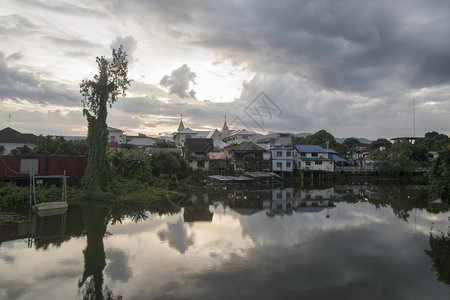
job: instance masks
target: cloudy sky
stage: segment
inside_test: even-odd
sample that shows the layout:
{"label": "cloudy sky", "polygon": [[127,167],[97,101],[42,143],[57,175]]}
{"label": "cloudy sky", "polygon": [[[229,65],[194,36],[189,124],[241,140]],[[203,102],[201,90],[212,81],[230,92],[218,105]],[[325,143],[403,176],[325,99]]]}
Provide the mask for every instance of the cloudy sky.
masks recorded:
{"label": "cloudy sky", "polygon": [[369,138],[407,136],[413,135],[422,136],[430,130],[450,135],[450,2],[446,0],[421,1],[415,0],[384,1],[326,0],[247,1],[173,0],[84,1],[2,0],[0,4],[0,94],[1,128],[10,127],[25,133],[61,135],[86,135],[86,122],[83,117],[79,84],[83,78],[91,78],[96,72],[95,56],[111,56],[111,49],[122,44],[129,57],[129,77],[134,80],[126,98],[120,99],[109,112],[108,125],[122,129],[128,134],[144,133],[154,135],[163,135],[175,131],[182,113],[185,126],[195,129],[221,128],[225,114],[230,127],[242,127],[262,133],[273,132],[315,132],[323,128],[337,137],[357,136]]}

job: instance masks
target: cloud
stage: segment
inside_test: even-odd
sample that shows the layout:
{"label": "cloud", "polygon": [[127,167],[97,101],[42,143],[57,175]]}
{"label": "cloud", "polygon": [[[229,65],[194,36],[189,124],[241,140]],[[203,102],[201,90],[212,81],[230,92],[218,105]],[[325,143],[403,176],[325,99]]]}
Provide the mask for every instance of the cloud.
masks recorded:
{"label": "cloud", "polygon": [[133,273],[131,268],[129,264],[129,256],[123,251],[119,249],[110,249],[105,251],[106,258],[108,261],[105,271],[106,274],[108,274],[112,281],[116,281],[127,282],[132,277]]}
{"label": "cloud", "polygon": [[5,100],[21,101],[24,99],[29,102],[42,103],[72,106],[80,104],[80,96],[71,88],[63,84],[41,79],[37,74],[29,72],[22,71],[19,67],[11,66],[8,63],[21,57],[22,56],[16,53],[6,57],[4,53],[0,51],[0,87],[1,91],[0,96],[0,100]]}
{"label": "cloud", "polygon": [[[123,44],[131,62],[130,75],[134,80],[128,97],[115,104],[112,116],[119,127],[151,130],[150,124],[175,123],[182,112],[191,128],[221,127],[219,116],[227,115],[230,122],[235,118],[253,130],[311,132],[324,128],[336,135],[374,138],[412,135],[412,98],[416,101],[416,124],[418,135],[433,130],[450,134],[446,121],[449,111],[450,51],[450,40],[448,36],[450,2],[438,0],[426,5],[420,0],[379,1],[285,0],[282,4],[269,1],[238,1],[228,2],[183,0],[179,2],[130,0],[125,7],[121,1],[112,0],[91,5],[80,2],[51,4],[44,1],[6,1],[4,16],[0,16],[0,35],[5,42],[0,47],[1,99],[25,100],[29,103],[75,106],[79,105],[80,98],[77,90],[80,79],[95,72],[94,56],[111,54],[108,48]],[[284,111],[281,117],[266,120],[262,130],[243,111],[260,92],[265,92]],[[216,99],[227,98],[220,88],[207,90],[208,76],[216,82],[224,81],[226,87],[241,92],[240,97],[226,104],[213,103]],[[239,79],[229,72],[237,69],[246,71]],[[176,124],[171,128],[159,128],[153,132],[174,131]],[[105,22],[112,18],[121,22]],[[240,87],[238,80],[245,80]]]}
{"label": "cloud", "polygon": [[191,98],[196,99],[195,94],[197,93],[193,89],[189,90],[190,83],[196,84],[195,80],[196,76],[195,72],[191,71],[188,65],[184,64],[179,68],[172,71],[171,75],[165,75],[160,81],[160,85],[164,87],[169,87],[169,94],[173,94],[177,95],[182,98]]}
{"label": "cloud", "polygon": [[134,54],[137,48],[138,41],[137,43],[137,41],[133,36],[129,35],[131,36],[121,37],[116,37],[116,39],[111,43],[110,48],[112,49],[116,49],[120,47],[121,44],[123,46],[123,50],[127,53],[129,60],[129,61],[133,61],[137,58],[134,58]]}

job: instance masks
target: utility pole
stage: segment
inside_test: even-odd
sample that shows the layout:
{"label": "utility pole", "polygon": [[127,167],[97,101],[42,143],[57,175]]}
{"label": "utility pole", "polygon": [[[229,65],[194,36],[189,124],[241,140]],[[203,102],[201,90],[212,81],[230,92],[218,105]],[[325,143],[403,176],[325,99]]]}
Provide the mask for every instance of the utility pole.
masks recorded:
{"label": "utility pole", "polygon": [[8,115],[9,119],[9,123],[8,127],[11,127],[11,116],[12,116],[10,112]]}
{"label": "utility pole", "polygon": [[413,135],[414,133],[413,137],[415,138],[416,137],[415,122],[415,101],[413,97]]}

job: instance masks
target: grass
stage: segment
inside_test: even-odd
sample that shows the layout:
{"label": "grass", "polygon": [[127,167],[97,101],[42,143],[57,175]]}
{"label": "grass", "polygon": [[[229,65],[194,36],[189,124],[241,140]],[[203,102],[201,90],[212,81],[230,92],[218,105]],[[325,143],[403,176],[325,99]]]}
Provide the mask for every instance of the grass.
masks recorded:
{"label": "grass", "polygon": [[[158,200],[177,198],[184,195],[173,190],[173,185],[169,185],[169,181],[160,179],[152,186],[148,183],[141,182],[135,179],[122,178],[118,177],[111,181],[106,192],[94,198],[100,201],[107,202],[150,202]],[[29,186],[19,186],[9,182],[4,183],[0,183],[0,211],[16,211],[29,206],[30,202]],[[62,188],[59,186],[52,185],[48,186],[36,187],[36,203],[49,202],[57,202],[62,200]],[[68,201],[91,200],[84,197],[80,186],[67,186]]]}

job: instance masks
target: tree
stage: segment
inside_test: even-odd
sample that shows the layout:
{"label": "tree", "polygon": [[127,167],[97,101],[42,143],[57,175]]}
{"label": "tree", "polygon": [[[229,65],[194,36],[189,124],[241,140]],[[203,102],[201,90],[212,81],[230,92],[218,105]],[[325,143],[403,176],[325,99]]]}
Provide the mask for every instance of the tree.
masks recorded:
{"label": "tree", "polygon": [[358,147],[360,147],[362,144],[358,139],[354,137],[350,137],[350,138],[345,139],[343,143],[345,145],[349,148]]}
{"label": "tree", "polygon": [[391,142],[384,138],[378,138],[377,140],[373,141],[372,142],[370,147],[372,151],[373,150],[380,149],[381,147],[385,148],[388,152],[392,144]]}
{"label": "tree", "polygon": [[11,149],[10,154],[11,155],[15,156],[19,156],[20,154],[20,150],[17,148],[13,148],[15,149]]}
{"label": "tree", "polygon": [[63,136],[53,136],[49,135],[45,136],[41,135],[38,138],[36,147],[33,149],[32,153],[38,154],[55,155],[83,155],[87,154],[87,145],[85,141],[76,141],[74,142],[65,140]]}
{"label": "tree", "polygon": [[322,129],[313,134],[306,137],[305,138],[301,137],[293,137],[292,141],[293,145],[319,145],[325,148],[326,148],[328,141],[328,147],[332,147],[337,144],[336,140],[332,134],[323,129]]}
{"label": "tree", "polygon": [[176,144],[174,142],[161,139],[162,140],[158,140],[153,146],[153,148],[176,148]]}
{"label": "tree", "polygon": [[80,85],[80,92],[84,98],[82,101],[83,107],[83,114],[86,118],[88,123],[88,134],[87,139],[89,147],[87,167],[84,178],[83,188],[87,196],[94,196],[102,193],[105,189],[108,182],[108,167],[106,154],[108,134],[106,121],[107,117],[107,106],[110,106],[117,101],[120,95],[125,96],[131,81],[127,76],[128,70],[128,62],[127,55],[121,47],[112,50],[112,58],[108,59],[104,57],[97,57],[98,72],[92,80],[84,79]]}
{"label": "tree", "polygon": [[5,151],[5,149],[4,145],[0,145],[0,155],[3,155]]}
{"label": "tree", "polygon": [[323,129],[322,129],[312,135],[306,137],[305,140],[308,145],[319,145],[326,149],[328,141],[328,147],[332,147],[337,144],[336,140],[332,134]]}
{"label": "tree", "polygon": [[167,174],[167,178],[172,178],[172,175],[176,175],[177,178],[184,177],[186,174],[188,169],[187,162],[185,159],[176,153],[170,152],[157,152],[152,155],[151,165],[154,176],[159,177],[160,174]]}
{"label": "tree", "polygon": [[443,134],[439,134],[438,132],[434,131],[426,133],[424,138],[418,140],[417,143],[421,145],[423,145],[428,149],[436,149],[440,150],[444,148],[448,145],[450,145],[450,139],[447,135]]}
{"label": "tree", "polygon": [[434,235],[431,231],[429,240],[430,250],[426,249],[425,253],[430,256],[433,264],[432,270],[437,273],[438,280],[447,284],[450,285],[450,233],[449,231],[445,234],[441,231],[440,235]]}
{"label": "tree", "polygon": [[432,167],[428,173],[428,176],[431,181],[430,194],[431,199],[441,199],[446,202],[450,204],[450,146],[447,146],[444,150],[440,151],[437,159],[433,161]]}

